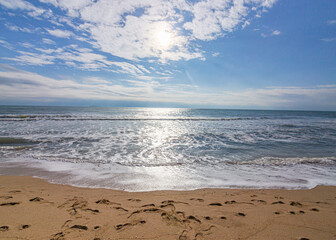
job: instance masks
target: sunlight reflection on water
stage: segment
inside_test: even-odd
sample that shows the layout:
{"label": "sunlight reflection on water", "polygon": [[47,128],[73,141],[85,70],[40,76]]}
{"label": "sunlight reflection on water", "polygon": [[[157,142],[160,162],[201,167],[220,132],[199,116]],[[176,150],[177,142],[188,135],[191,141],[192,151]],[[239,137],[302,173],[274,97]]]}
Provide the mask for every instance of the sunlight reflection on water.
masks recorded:
{"label": "sunlight reflection on water", "polygon": [[[177,189],[192,189],[202,187],[256,186],[271,187],[310,187],[317,183],[335,183],[336,137],[335,113],[313,112],[221,110],[197,109],[127,108],[44,108],[26,107],[26,113],[22,107],[16,113],[14,107],[8,110],[0,109],[0,145],[1,175],[9,171],[4,162],[20,162],[15,169],[22,169],[23,174],[33,174],[64,183],[70,182],[76,185],[99,186],[132,190]],[[53,174],[43,175],[42,171],[28,170],[28,166],[58,173],[66,173],[67,178],[50,178]]]}

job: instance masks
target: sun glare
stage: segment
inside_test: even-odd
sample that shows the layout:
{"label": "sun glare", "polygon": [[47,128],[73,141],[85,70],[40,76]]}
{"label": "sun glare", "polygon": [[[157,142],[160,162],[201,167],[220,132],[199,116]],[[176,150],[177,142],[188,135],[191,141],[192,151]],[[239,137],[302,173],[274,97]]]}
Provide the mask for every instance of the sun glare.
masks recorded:
{"label": "sun glare", "polygon": [[171,35],[172,34],[167,31],[164,30],[160,31],[159,31],[156,36],[157,41],[160,47],[167,48],[168,48],[171,43],[171,39],[172,39]]}

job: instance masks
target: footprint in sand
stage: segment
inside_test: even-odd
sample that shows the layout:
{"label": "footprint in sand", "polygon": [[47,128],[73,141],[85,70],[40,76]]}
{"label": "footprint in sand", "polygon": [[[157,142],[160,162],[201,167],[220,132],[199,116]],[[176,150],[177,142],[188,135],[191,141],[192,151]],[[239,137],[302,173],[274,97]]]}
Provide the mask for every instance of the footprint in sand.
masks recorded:
{"label": "footprint in sand", "polygon": [[99,210],[97,209],[93,209],[87,208],[83,210],[94,212],[92,213],[99,213]]}
{"label": "footprint in sand", "polygon": [[137,210],[131,213],[128,217],[129,218],[136,214],[143,213],[143,212],[146,213],[156,212],[160,212],[164,211],[157,208],[148,208],[150,209]]}
{"label": "footprint in sand", "polygon": [[112,204],[117,205],[122,205],[120,203],[112,202],[107,199],[101,199],[97,201],[94,203],[99,204],[103,204],[108,205]]}
{"label": "footprint in sand", "polygon": [[45,199],[38,197],[36,197],[29,200],[31,202],[40,202],[44,200]]}
{"label": "footprint in sand", "polygon": [[22,191],[20,190],[11,190],[13,191],[9,191],[9,193],[20,193]]}
{"label": "footprint in sand", "polygon": [[173,209],[175,209],[175,208],[174,204],[170,203],[166,204],[164,204],[159,206],[160,208],[164,208],[169,207]]}
{"label": "footprint in sand", "polygon": [[276,202],[271,203],[273,204],[284,204],[284,202],[280,201],[276,201]]}
{"label": "footprint in sand", "polygon": [[57,233],[53,235],[52,235],[50,240],[63,240],[64,238],[64,233],[62,232],[58,232],[60,233]]}
{"label": "footprint in sand", "polygon": [[12,206],[20,204],[20,202],[9,202],[5,203],[1,203],[0,206]]}
{"label": "footprint in sand", "polygon": [[142,200],[140,199],[130,199],[132,198],[126,200],[134,202],[140,202]]}
{"label": "footprint in sand", "polygon": [[141,207],[155,207],[155,204],[144,204],[146,205],[142,205]]}
{"label": "footprint in sand", "polygon": [[319,209],[315,208],[313,208],[309,210],[313,211],[318,212],[319,212]]}
{"label": "footprint in sand", "polygon": [[130,223],[120,224],[116,225],[115,228],[117,230],[122,230],[126,227],[128,227],[132,226],[145,224],[147,222],[144,220],[135,220],[137,221],[128,222]]}
{"label": "footprint in sand", "polygon": [[184,218],[185,218],[185,213],[182,211],[176,211],[176,214],[181,217]]}
{"label": "footprint in sand", "polygon": [[197,218],[194,216],[190,215],[190,217],[189,215],[187,219],[189,220],[193,220],[199,223],[201,223],[201,221]]}
{"label": "footprint in sand", "polygon": [[209,206],[222,206],[222,204],[220,203],[210,203]]}
{"label": "footprint in sand", "polygon": [[88,230],[88,227],[83,225],[74,225],[70,228],[72,229],[87,230]]}
{"label": "footprint in sand", "polygon": [[160,211],[160,209],[154,208],[150,208],[148,209],[144,209],[143,212],[156,212]]}
{"label": "footprint in sand", "polygon": [[296,206],[300,207],[303,205],[299,202],[291,201],[290,204],[292,206]]}
{"label": "footprint in sand", "polygon": [[204,199],[198,198],[190,198],[190,200],[196,200],[194,201],[204,202]]}
{"label": "footprint in sand", "polygon": [[246,216],[246,214],[241,212],[239,212],[235,215],[238,216],[242,216],[242,217]]}
{"label": "footprint in sand", "polygon": [[189,205],[189,203],[177,201],[178,202],[171,200],[167,200],[163,201],[160,203],[168,205],[171,204],[175,203],[176,204],[184,204]]}
{"label": "footprint in sand", "polygon": [[123,211],[128,212],[128,210],[122,207],[114,207],[114,209],[118,210],[122,210]]}
{"label": "footprint in sand", "polygon": [[193,239],[198,240],[204,239],[203,238],[203,234],[201,233],[196,233],[195,238]]}
{"label": "footprint in sand", "polygon": [[8,231],[9,229],[9,227],[7,226],[0,226],[0,231]]}
{"label": "footprint in sand", "polygon": [[238,203],[234,200],[230,201],[225,201],[225,204],[233,204]]}
{"label": "footprint in sand", "polygon": [[98,200],[94,203],[99,204],[106,204],[106,205],[110,204],[110,201],[106,199],[101,199],[99,200]]}
{"label": "footprint in sand", "polygon": [[257,199],[253,199],[250,201],[255,202],[265,203],[266,205],[267,202],[265,200]]}
{"label": "footprint in sand", "polygon": [[26,229],[30,227],[30,225],[24,224],[26,225],[21,225],[20,228],[20,230],[22,230]]}
{"label": "footprint in sand", "polygon": [[69,199],[65,202],[57,207],[60,208],[66,208],[67,212],[71,215],[75,215],[79,213],[79,210],[84,211],[89,211],[93,213],[94,214],[99,213],[100,211],[96,209],[92,209],[88,207],[88,202],[80,199],[78,198],[72,198],[74,199]]}
{"label": "footprint in sand", "polygon": [[72,223],[72,220],[69,220],[65,221],[61,228],[68,227],[68,225],[71,221]]}
{"label": "footprint in sand", "polygon": [[187,231],[185,230],[183,230],[179,237],[179,240],[187,240]]}
{"label": "footprint in sand", "polygon": [[171,200],[165,200],[160,203],[163,204],[175,203],[175,201]]}

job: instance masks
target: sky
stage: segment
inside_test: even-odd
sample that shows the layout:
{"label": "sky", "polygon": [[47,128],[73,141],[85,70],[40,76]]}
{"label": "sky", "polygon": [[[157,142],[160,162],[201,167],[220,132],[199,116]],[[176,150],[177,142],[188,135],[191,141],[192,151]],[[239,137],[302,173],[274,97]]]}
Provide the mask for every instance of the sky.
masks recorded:
{"label": "sky", "polygon": [[137,107],[182,107],[240,109],[336,110],[336,0],[196,0],[0,0],[0,105],[116,106]]}

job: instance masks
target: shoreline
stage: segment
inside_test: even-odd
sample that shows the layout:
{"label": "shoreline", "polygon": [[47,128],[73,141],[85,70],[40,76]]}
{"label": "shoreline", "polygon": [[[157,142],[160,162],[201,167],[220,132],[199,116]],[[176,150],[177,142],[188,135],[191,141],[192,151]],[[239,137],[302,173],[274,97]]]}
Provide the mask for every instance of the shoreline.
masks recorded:
{"label": "shoreline", "polygon": [[13,159],[4,159],[0,167],[0,176],[33,176],[47,181],[54,184],[66,184],[77,187],[88,188],[100,188],[116,190],[123,190],[131,192],[156,191],[166,190],[179,191],[184,191],[211,188],[212,189],[285,189],[289,190],[312,189],[319,185],[336,186],[336,181],[332,175],[334,170],[319,166],[315,166],[321,174],[327,174],[320,178],[309,170],[311,166],[298,164],[273,170],[271,166],[261,169],[256,166],[248,170],[243,168],[227,166],[222,169],[215,169],[208,167],[202,167],[191,169],[187,167],[168,167],[164,166],[158,167],[131,167],[114,164],[108,164],[96,165],[92,163],[79,164],[71,162],[45,161],[44,160],[25,158]]}
{"label": "shoreline", "polygon": [[259,189],[222,189],[212,188],[184,191],[170,191],[130,192],[99,188],[83,188],[50,183],[42,179],[25,176],[0,176],[0,239],[22,238],[27,239],[153,239],[177,239],[181,240],[196,239],[336,239],[336,186],[320,186],[307,190]]}

